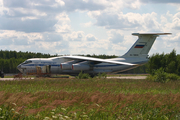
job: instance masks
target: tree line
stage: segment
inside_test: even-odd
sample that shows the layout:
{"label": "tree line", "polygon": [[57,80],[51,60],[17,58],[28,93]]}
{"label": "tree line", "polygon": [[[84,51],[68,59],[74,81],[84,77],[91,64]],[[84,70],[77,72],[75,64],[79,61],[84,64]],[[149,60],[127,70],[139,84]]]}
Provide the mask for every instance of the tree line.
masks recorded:
{"label": "tree line", "polygon": [[[162,68],[168,73],[174,73],[180,75],[180,55],[177,55],[175,50],[172,50],[172,52],[168,54],[161,53],[163,54],[156,53],[149,57],[149,61],[147,64],[143,65],[131,70],[129,70],[123,73],[139,74],[143,74],[147,73],[154,74],[154,71],[158,69]],[[44,54],[40,53],[27,52],[23,52],[19,51],[19,52],[14,51],[10,51],[4,50],[6,51],[1,50],[0,53],[0,69],[2,70],[6,73],[18,73],[17,66],[18,65],[23,62],[27,59],[32,58],[47,58],[57,56],[57,55]],[[93,57],[105,59],[112,58],[114,58],[118,56],[112,55],[104,55],[106,54],[98,55],[94,55],[96,54],[91,55],[87,54],[89,55],[79,55],[82,56]]]}
{"label": "tree line", "polygon": [[0,70],[1,70],[5,73],[17,73],[19,72],[17,68],[18,65],[23,62],[27,59],[32,58],[46,58],[55,56],[54,54],[53,56],[49,54],[36,53],[30,52],[24,52],[18,51],[20,52],[15,51],[11,51],[5,50],[6,51],[1,50],[0,53]]}
{"label": "tree line", "polygon": [[140,74],[147,73],[153,75],[155,74],[156,70],[161,69],[162,69],[167,73],[171,73],[175,74],[180,75],[180,55],[178,54],[176,54],[176,50],[174,49],[169,53],[165,54],[163,53],[161,54],[157,53],[150,56],[149,59],[148,63],[145,64],[134,69],[123,72],[126,73],[135,73]]}
{"label": "tree line", "polygon": [[6,50],[5,51],[1,50],[0,53],[0,58],[3,59],[9,59],[13,58],[18,59],[22,59],[37,58],[44,58],[53,57],[49,54],[36,53],[30,52],[23,52],[19,51],[19,52],[14,51],[10,51]]}
{"label": "tree line", "polygon": [[172,52],[171,52],[168,54],[163,54],[165,53],[159,54],[157,53],[152,55],[149,60],[148,64],[147,65],[147,72],[153,75],[156,70],[161,68],[164,69],[165,72],[168,73],[173,73],[179,75],[180,75],[180,55],[176,54],[176,50],[173,49]]}

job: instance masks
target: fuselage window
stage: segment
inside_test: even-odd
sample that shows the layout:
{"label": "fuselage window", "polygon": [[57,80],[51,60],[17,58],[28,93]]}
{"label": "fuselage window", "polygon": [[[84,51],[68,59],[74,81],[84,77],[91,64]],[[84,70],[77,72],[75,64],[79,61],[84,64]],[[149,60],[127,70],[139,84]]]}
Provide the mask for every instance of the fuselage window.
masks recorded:
{"label": "fuselage window", "polygon": [[23,64],[28,64],[33,62],[29,60],[28,60],[22,63]]}

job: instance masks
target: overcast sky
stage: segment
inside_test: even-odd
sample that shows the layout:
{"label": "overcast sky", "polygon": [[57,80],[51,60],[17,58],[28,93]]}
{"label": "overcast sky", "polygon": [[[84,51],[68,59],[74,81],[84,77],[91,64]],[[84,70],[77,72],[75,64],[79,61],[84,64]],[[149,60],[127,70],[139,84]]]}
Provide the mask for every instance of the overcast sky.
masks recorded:
{"label": "overcast sky", "polygon": [[133,44],[137,40],[137,36],[132,36],[131,33],[144,32],[142,33],[151,32],[169,32],[173,34],[170,36],[161,36],[157,38],[149,54],[158,53],[168,53],[175,49],[179,55],[180,53],[180,0],[0,0],[0,49],[5,50],[13,50],[27,52],[25,51],[33,52],[37,52],[62,55],[63,54],[95,54],[118,55],[123,55]]}

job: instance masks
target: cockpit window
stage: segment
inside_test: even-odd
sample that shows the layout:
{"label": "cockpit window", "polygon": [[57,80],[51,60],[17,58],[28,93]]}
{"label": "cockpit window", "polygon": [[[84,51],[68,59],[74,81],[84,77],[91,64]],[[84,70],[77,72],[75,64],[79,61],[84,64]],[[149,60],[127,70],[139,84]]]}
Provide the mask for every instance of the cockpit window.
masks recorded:
{"label": "cockpit window", "polygon": [[23,64],[28,64],[33,62],[30,60],[28,60],[22,63]]}

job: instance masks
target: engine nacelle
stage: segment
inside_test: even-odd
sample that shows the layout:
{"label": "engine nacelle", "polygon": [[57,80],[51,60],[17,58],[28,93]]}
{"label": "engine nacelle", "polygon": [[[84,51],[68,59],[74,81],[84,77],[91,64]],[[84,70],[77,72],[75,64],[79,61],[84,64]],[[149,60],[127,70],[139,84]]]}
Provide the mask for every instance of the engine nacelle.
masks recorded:
{"label": "engine nacelle", "polygon": [[90,66],[89,65],[77,64],[73,64],[72,66],[72,70],[82,70],[82,71],[86,70],[90,70]]}
{"label": "engine nacelle", "polygon": [[70,70],[72,66],[72,64],[65,63],[61,63],[61,69],[66,70]]}
{"label": "engine nacelle", "polygon": [[72,64],[79,62],[79,60],[74,60],[70,61],[63,63],[60,64],[62,70],[71,70],[72,68]]}

